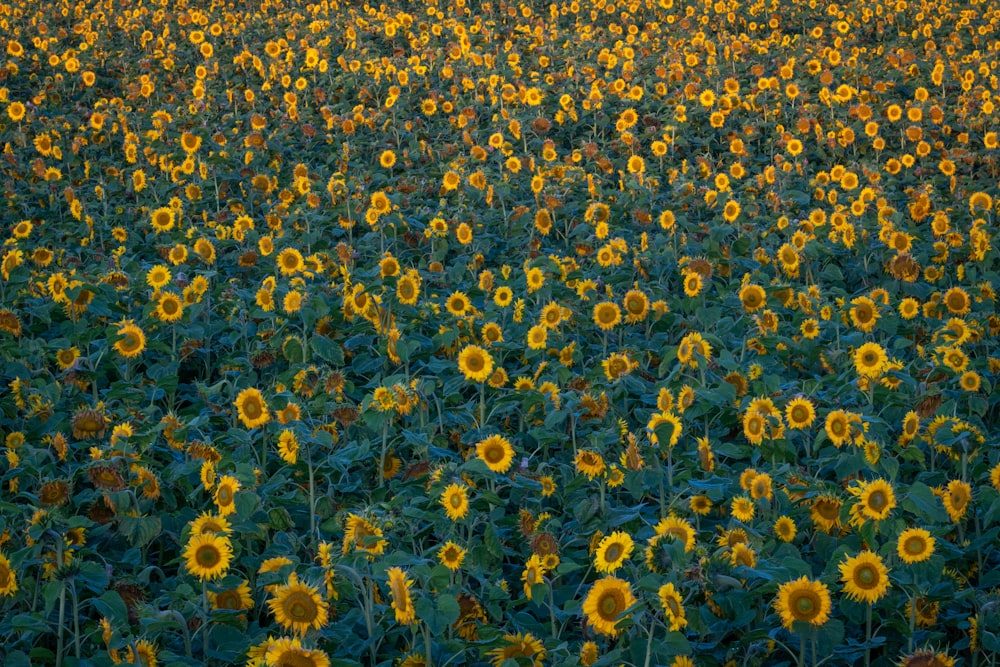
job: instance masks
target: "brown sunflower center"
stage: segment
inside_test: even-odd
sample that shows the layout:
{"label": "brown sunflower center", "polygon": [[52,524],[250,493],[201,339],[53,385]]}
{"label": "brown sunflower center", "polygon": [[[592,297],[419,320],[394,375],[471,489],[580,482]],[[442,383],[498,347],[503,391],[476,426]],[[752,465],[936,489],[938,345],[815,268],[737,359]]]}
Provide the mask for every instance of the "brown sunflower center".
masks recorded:
{"label": "brown sunflower center", "polygon": [[814,591],[802,591],[794,595],[792,606],[793,611],[797,620],[803,620],[808,621],[818,615],[820,607],[820,602]]}
{"label": "brown sunflower center", "polygon": [[501,446],[494,445],[489,447],[485,450],[485,460],[494,464],[501,462],[504,457],[504,452]]}
{"label": "brown sunflower center", "polygon": [[905,551],[909,554],[916,555],[922,554],[924,552],[925,546],[924,540],[918,536],[913,536],[905,541],[904,546]]}
{"label": "brown sunflower center", "polygon": [[453,493],[449,499],[449,503],[453,508],[457,509],[461,507],[462,503],[462,499],[460,493]]}
{"label": "brown sunflower center", "polygon": [[311,595],[304,591],[294,591],[287,595],[283,605],[285,613],[293,622],[304,623],[309,623],[315,620],[318,614],[318,608]]}
{"label": "brown sunflower center", "polygon": [[622,594],[617,591],[611,591],[602,595],[598,602],[598,612],[602,619],[608,621],[612,621],[616,619],[624,609],[624,598]]}
{"label": "brown sunflower center", "polygon": [[605,559],[610,562],[615,562],[621,559],[624,553],[624,548],[622,544],[618,542],[614,542],[609,545],[605,552]]}
{"label": "brown sunflower center", "polygon": [[882,511],[888,504],[888,500],[885,493],[880,490],[876,490],[869,495],[868,502],[868,507],[874,511]]}
{"label": "brown sunflower center", "polygon": [[877,571],[873,566],[867,565],[859,567],[855,572],[854,577],[854,584],[860,588],[867,589],[871,589],[877,586],[879,579],[879,575]]}
{"label": "brown sunflower center", "polygon": [[262,414],[261,405],[255,400],[251,399],[244,402],[243,407],[243,411],[246,416],[251,419],[255,419]]}
{"label": "brown sunflower center", "polygon": [[199,565],[204,568],[212,568],[216,566],[221,562],[222,556],[220,550],[213,544],[207,544],[199,547],[196,552],[195,557]]}
{"label": "brown sunflower center", "polygon": [[484,360],[479,354],[473,354],[468,356],[467,360],[467,365],[469,369],[475,372],[481,371],[484,367]]}

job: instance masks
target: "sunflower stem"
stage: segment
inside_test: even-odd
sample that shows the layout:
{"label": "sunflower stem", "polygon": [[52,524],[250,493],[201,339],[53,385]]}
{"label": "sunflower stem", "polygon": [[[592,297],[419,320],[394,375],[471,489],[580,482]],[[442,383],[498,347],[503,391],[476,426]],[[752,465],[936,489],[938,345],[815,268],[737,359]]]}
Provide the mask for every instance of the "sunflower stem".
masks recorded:
{"label": "sunflower stem", "polygon": [[865,658],[865,666],[870,667],[871,663],[871,653],[872,631],[872,605],[870,602],[866,608],[866,635]]}
{"label": "sunflower stem", "polygon": [[307,443],[306,452],[308,471],[309,514],[310,520],[310,540],[315,540],[317,535],[316,528],[315,484],[315,471],[311,457],[311,448]]}
{"label": "sunflower stem", "polygon": [[644,663],[644,667],[650,667],[652,655],[653,631],[655,624],[655,619],[652,619],[647,629],[648,635]]}
{"label": "sunflower stem", "polygon": [[[64,581],[60,589],[59,600],[58,625],[57,637],[56,660],[56,667],[62,667],[63,660],[64,640],[64,631],[66,604],[66,587]],[[62,555],[61,550],[57,557],[60,567],[62,562]]]}
{"label": "sunflower stem", "polygon": [[385,461],[386,459],[389,421],[387,417],[383,424],[381,440],[381,454],[379,462],[378,488],[382,488],[384,484]]}
{"label": "sunflower stem", "polygon": [[479,403],[479,428],[481,429],[485,427],[485,382],[480,382]]}
{"label": "sunflower stem", "polygon": [[78,661],[81,659],[81,649],[80,628],[79,621],[80,617],[79,608],[79,600],[75,585],[75,579],[71,577],[70,580],[71,587],[70,591],[72,596],[73,612],[74,640],[74,650],[75,656]]}
{"label": "sunflower stem", "polygon": [[427,624],[423,622],[422,627],[424,640],[426,667],[432,667],[432,646],[430,630]]}

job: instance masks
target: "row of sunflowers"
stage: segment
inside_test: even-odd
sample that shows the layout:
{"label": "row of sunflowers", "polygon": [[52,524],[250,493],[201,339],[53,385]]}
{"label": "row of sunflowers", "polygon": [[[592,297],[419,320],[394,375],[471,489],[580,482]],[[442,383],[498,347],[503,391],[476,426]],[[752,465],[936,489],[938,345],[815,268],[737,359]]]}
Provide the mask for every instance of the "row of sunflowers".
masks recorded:
{"label": "row of sunflowers", "polygon": [[993,666],[1000,654],[1000,480],[996,223],[1000,207],[997,2],[698,0],[396,0],[375,4],[320,0],[8,2],[0,5],[0,235],[0,439],[0,632],[5,666],[230,665],[297,667],[890,665]]}

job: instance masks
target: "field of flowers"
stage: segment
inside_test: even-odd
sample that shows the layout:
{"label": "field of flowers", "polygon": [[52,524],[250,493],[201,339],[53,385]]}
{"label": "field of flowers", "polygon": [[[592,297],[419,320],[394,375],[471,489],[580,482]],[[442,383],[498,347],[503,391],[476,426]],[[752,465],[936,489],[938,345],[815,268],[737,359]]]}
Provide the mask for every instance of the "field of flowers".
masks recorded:
{"label": "field of flowers", "polygon": [[998,274],[1000,2],[770,0],[389,1],[378,6],[335,1],[9,0],[0,5],[0,184],[0,293],[0,656],[5,666],[236,665],[293,667],[899,665],[995,666],[1000,655],[1000,434]]}

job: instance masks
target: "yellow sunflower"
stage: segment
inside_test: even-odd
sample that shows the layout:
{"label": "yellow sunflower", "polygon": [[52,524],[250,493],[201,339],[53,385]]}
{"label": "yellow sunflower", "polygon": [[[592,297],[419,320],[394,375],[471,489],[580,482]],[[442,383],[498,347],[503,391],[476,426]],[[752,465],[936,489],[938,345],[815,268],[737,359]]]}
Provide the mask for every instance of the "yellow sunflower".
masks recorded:
{"label": "yellow sunflower", "polygon": [[238,611],[247,610],[253,608],[254,604],[250,587],[248,581],[244,580],[234,588],[228,589],[218,592],[208,591],[208,597],[213,609],[218,610],[231,610]]}
{"label": "yellow sunflower", "polygon": [[247,429],[265,425],[270,419],[270,415],[266,401],[260,391],[255,388],[248,388],[241,391],[238,395],[234,404],[237,409],[239,419]]}
{"label": "yellow sunflower", "polygon": [[625,295],[624,300],[624,307],[626,314],[625,319],[627,323],[633,323],[642,322],[646,317],[649,311],[649,299],[641,290],[629,290]]}
{"label": "yellow sunflower", "polygon": [[879,377],[885,369],[888,362],[888,356],[885,351],[879,344],[870,342],[862,345],[855,351],[854,358],[854,362],[857,373],[862,377],[873,378]]}
{"label": "yellow sunflower", "polygon": [[448,541],[442,546],[438,552],[438,559],[443,565],[453,572],[458,570],[461,566],[467,551],[452,541]]}
{"label": "yellow sunflower", "polygon": [[891,484],[883,479],[876,479],[869,482],[865,482],[849,489],[850,493],[857,496],[859,500],[852,508],[852,517],[856,513],[862,523],[867,520],[878,521],[886,519],[897,504],[895,494]]}
{"label": "yellow sunflower", "polygon": [[935,540],[927,530],[919,528],[912,528],[903,531],[899,536],[897,542],[897,553],[902,561],[907,564],[917,563],[925,561],[933,555],[935,548]]}
{"label": "yellow sunflower", "polygon": [[672,515],[660,520],[654,527],[655,536],[668,536],[677,540],[684,544],[684,548],[685,552],[690,552],[694,550],[696,546],[696,535],[694,527],[685,519]]}
{"label": "yellow sunflower", "polygon": [[343,545],[343,554],[346,555],[352,547],[373,556],[383,554],[388,542],[383,536],[383,530],[363,517],[351,513],[345,521],[345,535]]}
{"label": "yellow sunflower", "polygon": [[214,499],[219,511],[220,516],[224,517],[236,513],[235,502],[235,494],[240,488],[240,483],[234,476],[225,475],[219,479],[215,490]]}
{"label": "yellow sunflower", "polygon": [[673,583],[666,583],[658,589],[658,597],[662,608],[667,618],[671,632],[680,631],[687,626],[687,621],[681,595],[675,588]]}
{"label": "yellow sunflower", "polygon": [[593,311],[593,320],[596,326],[603,331],[610,331],[621,322],[622,317],[620,307],[613,302],[605,301],[595,305]]}
{"label": "yellow sunflower", "polygon": [[412,602],[411,591],[413,581],[407,577],[405,572],[400,567],[392,567],[387,570],[389,587],[392,600],[391,605],[394,611],[397,623],[407,625],[415,623],[417,619],[415,609]]}
{"label": "yellow sunflower", "polygon": [[774,532],[776,537],[783,542],[791,542],[795,537],[797,530],[794,520],[787,516],[783,515],[777,519],[774,525]]}
{"label": "yellow sunflower", "polygon": [[524,659],[532,667],[542,667],[546,655],[546,651],[542,642],[529,633],[504,635],[505,645],[492,649],[488,653],[492,667],[499,667],[509,660],[518,664],[522,664],[520,659]]}
{"label": "yellow sunflower", "polygon": [[829,533],[841,527],[840,512],[842,505],[842,501],[834,496],[824,494],[815,498],[811,504],[810,515],[811,519],[817,527]]}
{"label": "yellow sunflower", "polygon": [[585,475],[591,480],[603,474],[606,469],[606,464],[602,456],[597,452],[583,449],[579,449],[575,459],[575,466],[577,471]]}
{"label": "yellow sunflower", "polygon": [[279,270],[283,275],[290,276],[302,271],[304,268],[304,260],[301,252],[294,248],[286,248],[279,253],[276,259],[277,266]]}
{"label": "yellow sunflower", "polygon": [[589,591],[582,608],[587,623],[595,632],[613,637],[617,636],[622,630],[615,628],[625,611],[633,605],[636,601],[629,582],[613,577],[606,577],[594,583]]}
{"label": "yellow sunflower", "polygon": [[787,404],[785,412],[786,420],[790,429],[802,429],[807,428],[815,421],[815,409],[812,403],[809,399],[802,397],[798,397],[793,399]]}
{"label": "yellow sunflower", "polygon": [[177,295],[170,292],[162,292],[158,300],[154,314],[160,321],[171,323],[180,320],[183,315],[183,305],[180,298]]}
{"label": "yellow sunflower", "polygon": [[114,348],[123,358],[134,358],[140,355],[146,347],[146,340],[145,335],[140,327],[130,320],[124,321],[116,332],[119,338],[114,344]]}
{"label": "yellow sunflower", "polygon": [[599,572],[611,574],[621,567],[627,559],[631,557],[634,549],[634,543],[632,539],[626,532],[616,531],[601,540],[595,555],[594,567]]}
{"label": "yellow sunflower", "polygon": [[300,636],[304,635],[309,629],[320,629],[329,621],[329,604],[320,597],[318,590],[299,580],[294,572],[290,574],[288,584],[276,586],[272,591],[273,597],[268,603],[271,612],[282,627]]}
{"label": "yellow sunflower", "polygon": [[740,288],[739,297],[744,309],[748,313],[753,313],[763,308],[766,302],[766,293],[762,286],[752,284],[748,284]]}
{"label": "yellow sunflower", "polygon": [[17,593],[18,589],[17,582],[16,571],[11,568],[11,563],[8,557],[0,551],[0,595],[11,596]]}
{"label": "yellow sunflower", "polygon": [[469,513],[469,504],[466,487],[460,484],[451,484],[445,489],[440,498],[440,503],[444,508],[450,520],[457,521],[462,519]]}
{"label": "yellow sunflower", "polygon": [[491,435],[478,443],[476,447],[477,455],[487,466],[491,471],[503,474],[507,472],[511,466],[514,455],[514,450],[509,440],[499,435]]}
{"label": "yellow sunflower", "polygon": [[465,315],[472,309],[472,305],[467,295],[460,291],[456,291],[451,294],[447,300],[445,306],[449,313],[457,317],[461,317]]}
{"label": "yellow sunflower", "polygon": [[173,209],[169,207],[161,207],[151,212],[151,224],[156,233],[160,233],[170,231],[175,226],[175,213]]}
{"label": "yellow sunflower", "polygon": [[879,555],[870,551],[863,551],[856,557],[848,558],[838,566],[841,576],[841,580],[845,585],[844,590],[846,595],[852,600],[869,604],[873,604],[886,595],[889,587],[888,571]]}
{"label": "yellow sunflower", "polygon": [[493,370],[494,364],[492,357],[485,349],[475,345],[468,345],[459,353],[458,362],[459,369],[464,375],[467,380],[473,382],[484,382],[489,378]]}
{"label": "yellow sunflower", "polygon": [[232,554],[232,547],[229,538],[212,533],[192,534],[183,553],[188,571],[195,576],[202,580],[219,578],[224,576],[229,567]]}
{"label": "yellow sunflower", "polygon": [[303,647],[299,638],[290,638],[284,637],[276,640],[269,640],[265,647],[263,659],[258,664],[270,667],[329,667],[330,663],[329,655],[318,649],[307,649]]}
{"label": "yellow sunflower", "polygon": [[943,496],[944,505],[947,512],[952,521],[957,523],[963,519],[967,511],[972,498],[972,493],[971,486],[966,482],[959,480],[952,480],[947,486]]}
{"label": "yellow sunflower", "polygon": [[822,626],[828,619],[832,606],[829,591],[825,585],[818,581],[814,581],[804,576],[798,579],[781,585],[778,591],[778,596],[775,602],[776,609],[780,615],[785,629],[794,630],[793,624],[797,621],[807,623],[814,626]]}
{"label": "yellow sunflower", "polygon": [[[683,431],[683,425],[681,419],[671,412],[658,412],[653,414],[647,424],[647,430],[649,434],[649,439],[652,444],[667,448],[673,448],[678,443]],[[669,425],[669,439],[661,443],[657,432],[666,433],[663,429]]]}

